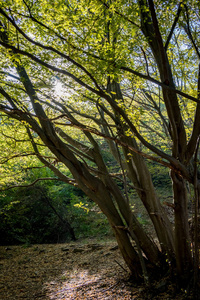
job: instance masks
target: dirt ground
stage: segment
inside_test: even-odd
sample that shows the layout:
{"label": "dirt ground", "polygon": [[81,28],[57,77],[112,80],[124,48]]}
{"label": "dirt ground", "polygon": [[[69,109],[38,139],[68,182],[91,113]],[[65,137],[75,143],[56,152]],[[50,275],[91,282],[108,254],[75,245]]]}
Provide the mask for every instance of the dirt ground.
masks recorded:
{"label": "dirt ground", "polygon": [[182,298],[176,298],[168,294],[156,291],[155,295],[146,293],[143,293],[145,287],[136,287],[129,279],[130,275],[121,257],[117,246],[114,241],[87,241],[68,243],[64,244],[34,245],[26,248],[23,246],[0,246],[0,300],[39,299],[46,300],[77,299],[101,299],[105,300],[110,299],[135,299],[139,300],[146,299],[184,299]]}

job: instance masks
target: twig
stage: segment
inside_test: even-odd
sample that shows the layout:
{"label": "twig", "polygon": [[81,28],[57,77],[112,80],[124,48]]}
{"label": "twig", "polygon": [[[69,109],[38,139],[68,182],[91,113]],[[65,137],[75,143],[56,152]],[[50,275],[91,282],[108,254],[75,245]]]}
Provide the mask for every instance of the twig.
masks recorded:
{"label": "twig", "polygon": [[124,271],[128,273],[128,271],[116,260],[114,260]]}
{"label": "twig", "polygon": [[171,208],[175,209],[175,204],[173,203],[169,203],[171,202],[164,201],[163,204]]}
{"label": "twig", "polygon": [[0,189],[0,191],[3,191],[15,188],[25,188],[30,187],[36,184],[37,182],[42,181],[52,180],[57,181],[62,181],[58,178],[54,177],[49,177],[45,178],[39,178],[32,182],[33,183],[22,185],[16,185],[10,186],[6,188]]}

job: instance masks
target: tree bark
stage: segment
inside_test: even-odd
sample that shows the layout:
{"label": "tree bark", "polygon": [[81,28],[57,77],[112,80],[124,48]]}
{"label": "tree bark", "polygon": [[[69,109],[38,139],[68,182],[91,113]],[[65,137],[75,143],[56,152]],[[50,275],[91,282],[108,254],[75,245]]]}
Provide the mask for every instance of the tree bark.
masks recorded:
{"label": "tree bark", "polygon": [[[127,160],[127,166],[129,173],[129,175],[136,188],[137,193],[145,207],[151,220],[153,224],[159,240],[163,253],[168,255],[168,259],[173,260],[174,258],[174,239],[172,227],[167,216],[164,211],[158,198],[155,191],[149,171],[143,158],[137,154],[132,152],[132,157],[131,161],[127,156],[127,153],[125,153]],[[133,146],[137,148],[137,144],[133,138],[132,139]]]}
{"label": "tree bark", "polygon": [[[85,175],[84,179],[78,171],[73,174],[80,188],[84,191],[87,196],[95,202],[106,216],[114,232],[122,255],[129,269],[138,281],[141,278],[142,274],[141,266],[139,261],[138,254],[134,248],[131,242],[129,237],[129,233],[124,223],[113,202],[112,196],[105,185],[101,181],[90,174],[85,169],[84,174]],[[87,188],[86,185],[93,187],[91,188]],[[91,182],[91,177],[92,179],[93,182]],[[88,180],[88,183],[85,182]]]}
{"label": "tree bark", "polygon": [[171,175],[173,183],[174,200],[175,222],[175,245],[176,265],[178,274],[180,279],[184,279],[188,280],[191,274],[190,273],[193,268],[192,260],[191,243],[189,232],[188,215],[188,209],[187,204],[188,206],[187,193],[186,184],[183,178],[177,174],[171,171]]}
{"label": "tree bark", "polygon": [[[172,261],[174,260],[174,239],[172,227],[170,223],[168,218],[164,212],[159,200],[156,195],[154,187],[152,181],[151,176],[144,160],[141,156],[136,153],[130,151],[123,147],[123,150],[125,158],[124,163],[128,171],[128,175],[130,179],[133,183],[139,196],[145,207],[153,224],[159,240],[163,254],[167,254],[169,260]],[[137,143],[134,137],[126,136],[127,125],[121,122],[120,118],[115,111],[115,115],[117,122],[116,126],[118,127],[118,134],[121,140],[126,144],[130,145],[136,149],[138,149]],[[120,84],[115,81],[111,81],[108,86],[108,90],[115,93],[112,96],[113,101],[119,100],[123,101],[123,96],[120,88]],[[141,245],[144,245],[145,238],[144,235],[142,240],[140,236],[139,237],[137,229],[138,227],[134,219],[133,226],[134,232],[141,243]],[[154,247],[149,244],[146,238],[146,242],[145,244],[153,250]],[[115,199],[118,199],[119,192],[117,196],[115,192]],[[125,215],[129,216],[129,211],[127,210]],[[120,200],[118,204],[120,208]],[[155,251],[152,251],[152,254],[155,253]],[[131,154],[131,159],[129,155],[129,154]],[[125,221],[127,218],[125,216]],[[128,225],[130,221],[129,218]]]}

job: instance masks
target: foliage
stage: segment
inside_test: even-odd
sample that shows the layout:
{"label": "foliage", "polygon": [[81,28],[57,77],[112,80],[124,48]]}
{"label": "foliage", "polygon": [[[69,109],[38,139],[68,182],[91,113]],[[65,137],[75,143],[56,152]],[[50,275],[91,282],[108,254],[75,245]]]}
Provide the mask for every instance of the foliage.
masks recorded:
{"label": "foliage", "polygon": [[66,229],[51,209],[46,202],[47,193],[44,188],[37,186],[15,191],[8,193],[4,199],[1,199],[1,219],[2,221],[0,226],[1,236],[1,244],[28,243],[26,244],[38,243],[59,242],[67,239],[67,234]]}
{"label": "foliage", "polygon": [[[1,240],[1,245],[15,244],[54,243],[66,242],[71,239],[70,233],[69,232],[62,220],[68,220],[70,225],[74,229],[76,238],[94,236],[99,236],[99,237],[110,234],[110,233],[107,221],[101,212],[97,212],[94,204],[90,201],[90,206],[87,199],[80,190],[74,187],[65,185],[57,182],[44,183],[42,184],[23,188],[4,191],[0,198],[0,210],[1,222],[0,226]],[[29,175],[29,180],[35,176],[40,176],[41,172],[34,169],[34,174]],[[53,210],[49,203],[53,206],[57,213]]]}
{"label": "foliage", "polygon": [[109,227],[108,221],[99,209],[90,200],[89,202],[87,198],[83,198],[82,197],[81,202],[76,203],[78,199],[72,199],[70,208],[71,220],[73,229],[74,227],[75,233],[77,238],[85,238],[89,237],[91,238],[95,237],[100,239],[105,237],[110,238],[108,237],[112,237],[112,233]]}

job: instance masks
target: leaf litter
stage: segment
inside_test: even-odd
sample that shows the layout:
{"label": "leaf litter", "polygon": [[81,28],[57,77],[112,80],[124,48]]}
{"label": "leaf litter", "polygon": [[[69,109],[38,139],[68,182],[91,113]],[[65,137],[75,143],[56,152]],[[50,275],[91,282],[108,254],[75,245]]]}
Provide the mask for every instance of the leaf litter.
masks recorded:
{"label": "leaf litter", "polygon": [[143,294],[144,286],[138,287],[130,280],[130,274],[122,258],[115,242],[110,240],[101,242],[94,240],[80,241],[62,244],[33,245],[29,247],[19,246],[0,246],[0,300],[14,300],[25,299],[30,300],[34,299],[51,300],[75,300],[88,299],[86,300],[99,299],[105,300],[118,299],[126,300],[135,299],[139,300],[146,299],[182,299],[180,298],[172,298],[164,292],[152,298],[151,295]]}

